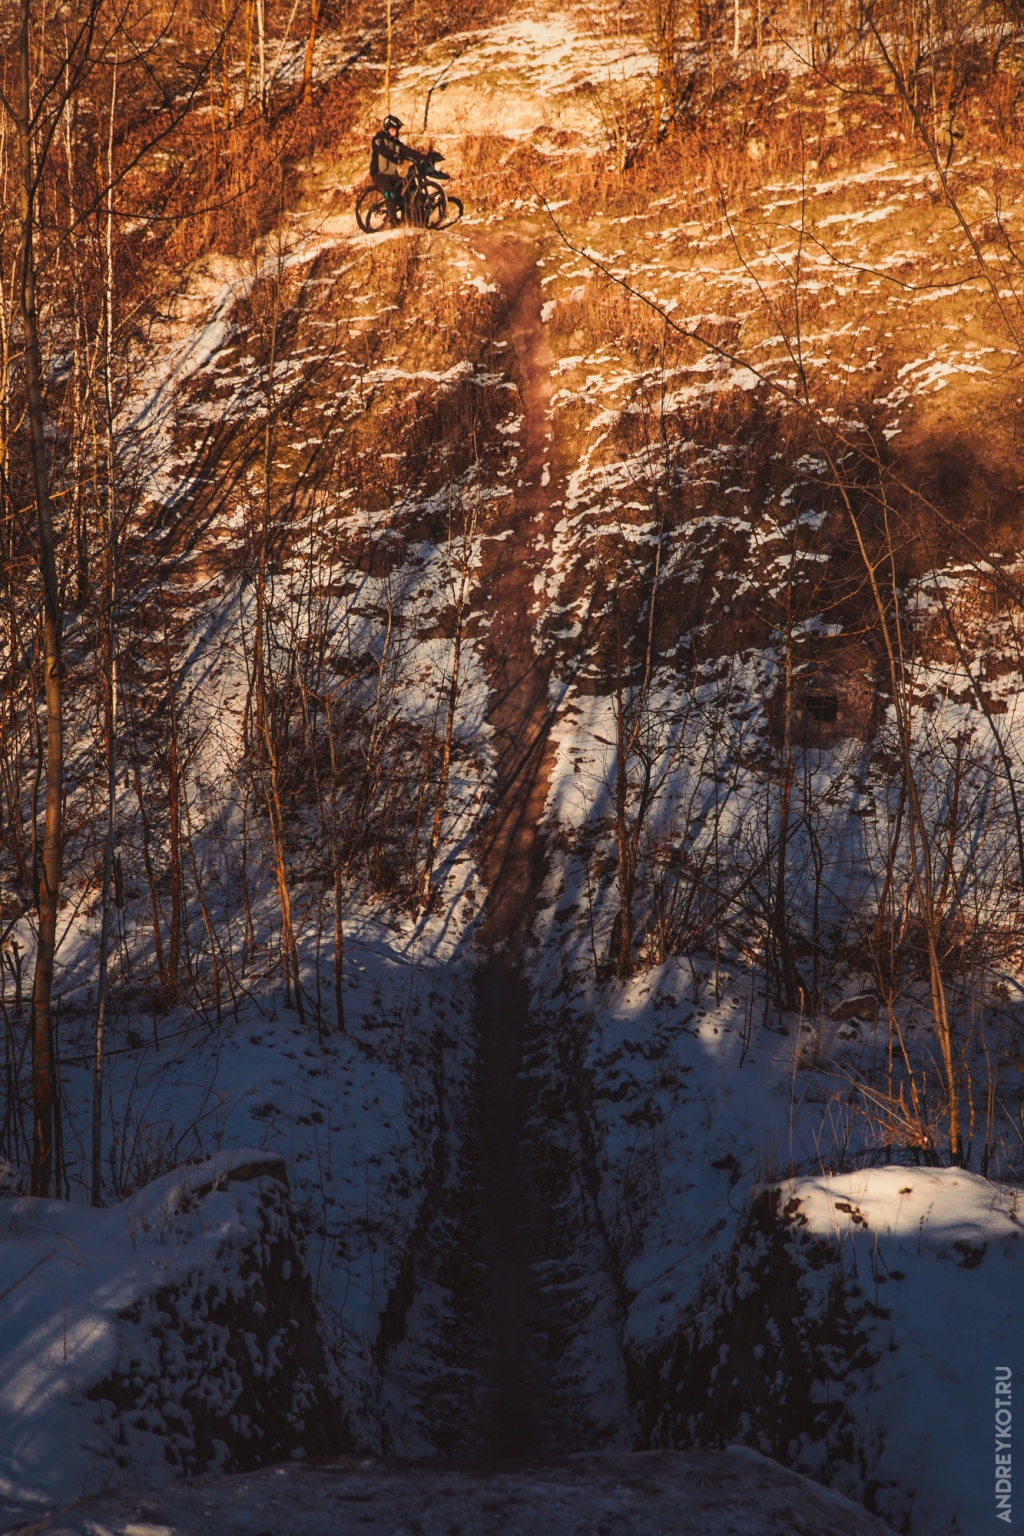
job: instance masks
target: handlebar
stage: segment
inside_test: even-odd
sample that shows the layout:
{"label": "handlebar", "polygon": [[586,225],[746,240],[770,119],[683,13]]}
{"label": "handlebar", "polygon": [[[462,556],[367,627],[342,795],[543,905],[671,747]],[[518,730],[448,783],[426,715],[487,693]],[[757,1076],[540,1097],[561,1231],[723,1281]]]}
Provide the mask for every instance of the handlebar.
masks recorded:
{"label": "handlebar", "polygon": [[413,179],[419,176],[424,176],[440,181],[451,179],[449,174],[439,169],[439,163],[445,157],[437,152],[428,152],[413,162],[409,175]]}

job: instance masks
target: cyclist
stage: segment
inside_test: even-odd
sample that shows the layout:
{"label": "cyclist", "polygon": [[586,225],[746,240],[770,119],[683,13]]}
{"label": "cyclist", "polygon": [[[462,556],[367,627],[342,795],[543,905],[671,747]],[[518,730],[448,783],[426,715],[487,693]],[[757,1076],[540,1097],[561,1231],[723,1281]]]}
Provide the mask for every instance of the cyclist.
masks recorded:
{"label": "cyclist", "polygon": [[400,167],[405,159],[419,164],[424,158],[423,154],[410,148],[400,140],[399,134],[403,124],[396,116],[389,114],[384,120],[381,128],[371,141],[370,177],[374,185],[385,197],[389,224],[394,227],[400,220],[403,179]]}

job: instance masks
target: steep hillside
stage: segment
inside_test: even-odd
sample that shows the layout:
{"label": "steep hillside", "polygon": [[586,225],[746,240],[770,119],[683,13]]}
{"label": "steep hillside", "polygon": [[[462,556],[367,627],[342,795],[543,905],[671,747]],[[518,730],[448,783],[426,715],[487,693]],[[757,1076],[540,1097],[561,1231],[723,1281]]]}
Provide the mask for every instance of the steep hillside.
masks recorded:
{"label": "steep hillside", "polygon": [[[538,4],[513,21],[470,8],[413,36],[403,11],[390,58],[376,17],[353,17],[320,42],[320,121],[281,110],[280,178],[244,227],[212,225],[179,269],[154,256],[116,364],[106,461],[117,489],[73,525],[80,447],[51,316],[53,432],[64,631],[66,805],[56,982],[56,1191],[132,1244],[142,1188],[210,1155],[257,1147],[289,1170],[288,1239],[304,1257],[325,1351],[309,1445],[405,1458],[600,1455],[741,1444],[835,1488],[902,1531],[953,1533],[991,1519],[991,1373],[1016,1362],[1017,1201],[1024,1145],[1019,494],[1019,83],[1010,22],[985,12],[974,39],[990,73],[931,123],[877,34],[862,29],[820,52],[780,6],[775,27],[675,41],[671,72],[650,15]],[[28,1189],[33,1113],[29,1000],[37,937],[42,752],[36,602],[22,545],[5,584],[1,1000],[6,1039],[2,1307],[61,1220]],[[352,211],[387,90],[412,142],[440,147],[466,216],[441,228],[360,232]],[[100,1488],[115,1474],[102,1436],[62,1471],[20,1450],[50,1410],[0,1392],[0,1486],[14,1518]],[[69,1386],[73,1422],[96,1426],[103,1382],[133,1380],[141,1289],[103,1311],[104,1360]],[[252,1455],[210,1430],[184,1468],[250,1466]],[[153,1260],[194,1291],[197,1258],[166,1229]],[[182,1469],[154,1434],[134,1456],[148,1477]],[[66,1285],[32,1285],[51,1340]],[[300,54],[283,41],[271,91],[299,78]],[[18,1344],[15,1303],[0,1348]]]}

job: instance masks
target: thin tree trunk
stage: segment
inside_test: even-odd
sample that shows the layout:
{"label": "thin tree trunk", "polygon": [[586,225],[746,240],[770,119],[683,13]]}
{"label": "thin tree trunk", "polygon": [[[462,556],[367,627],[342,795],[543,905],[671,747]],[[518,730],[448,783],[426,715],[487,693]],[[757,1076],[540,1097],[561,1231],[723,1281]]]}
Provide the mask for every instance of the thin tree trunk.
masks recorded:
{"label": "thin tree trunk", "polygon": [[114,647],[112,608],[113,594],[111,582],[106,596],[110,605],[105,643],[105,692],[104,707],[107,765],[107,820],[104,850],[101,895],[101,926],[98,963],[97,999],[94,1051],[91,1150],[91,1204],[101,1206],[102,1124],[102,1099],[104,1068],[104,1046],[108,998],[108,961],[111,913],[111,891],[116,823],[116,658]]}
{"label": "thin tree trunk", "polygon": [[243,787],[241,794],[241,861],[240,876],[243,907],[243,929],[242,970],[244,975],[247,963],[254,963],[256,948],[255,931],[248,882],[248,840],[249,818],[249,796],[247,787]]}
{"label": "thin tree trunk", "polygon": [[[222,993],[216,937],[205,898],[203,883],[195,851],[195,843],[187,794],[186,790],[184,802],[188,847],[197,899],[199,904],[211,960],[211,979],[213,991],[216,1023],[219,1027],[223,1019]],[[234,1002],[234,991],[232,987],[232,997]]]}
{"label": "thin tree trunk", "polygon": [[616,699],[616,789],[615,793],[619,904],[616,964],[616,975],[626,977],[630,967],[633,933],[633,904],[635,885],[635,869],[627,826],[628,762],[631,749],[627,739],[622,683],[622,661],[620,644]]}
{"label": "thin tree trunk", "polygon": [[629,763],[637,747],[644,718],[651,680],[653,653],[653,639],[665,522],[665,510],[656,491],[652,508],[657,515],[658,533],[648,604],[643,671],[628,735],[622,685],[622,646],[620,633],[618,649],[616,708],[616,832],[619,866],[619,928],[616,962],[616,972],[621,978],[629,974],[634,929],[633,908],[640,837],[650,801],[651,768],[649,755],[644,757],[644,776],[632,830],[628,828]]}
{"label": "thin tree trunk", "polygon": [[305,1022],[298,944],[295,935],[288,878],[282,779],[273,718],[269,703],[268,656],[269,620],[267,587],[272,515],[272,480],[276,405],[274,392],[282,274],[279,266],[271,329],[265,401],[266,415],[264,434],[262,518],[257,572],[255,657],[256,721],[257,749],[261,755],[260,776],[272,839],[275,876],[281,914],[281,940],[287,1004],[290,985],[294,985],[295,1004],[301,1024]]}
{"label": "thin tree trunk", "polygon": [[303,79],[303,102],[308,106],[312,104],[312,91],[314,54],[318,27],[320,0],[310,0],[310,16],[304,62]]}
{"label": "thin tree trunk", "polygon": [[223,121],[225,129],[231,130],[234,118],[230,77],[229,44],[230,25],[226,0],[222,0],[221,63],[221,74],[223,109]]}
{"label": "thin tree trunk", "polygon": [[261,115],[265,115],[267,103],[265,28],[265,0],[255,0],[255,11],[257,27],[258,55],[258,84]]}
{"label": "thin tree trunk", "polygon": [[470,552],[468,545],[475,523],[475,516],[465,537],[459,595],[457,606],[452,672],[448,698],[439,783],[431,832],[421,882],[421,897],[425,902],[430,898],[432,873],[441,837],[449,777],[454,730],[459,694],[461,653],[464,624],[464,615],[468,581]]}
{"label": "thin tree trunk", "polygon": [[167,699],[169,715],[169,751],[168,774],[170,909],[167,968],[167,983],[172,1000],[177,993],[181,952],[183,885],[181,818],[181,778],[175,690],[167,631],[167,617],[165,609],[162,616]]}
{"label": "thin tree trunk", "polygon": [[792,747],[793,689],[792,626],[792,590],[789,586],[787,594],[786,637],[784,673],[783,761],[780,776],[779,826],[773,926],[777,945],[786,1006],[790,1010],[796,1008],[800,989],[788,929],[787,905],[789,833],[792,810],[792,791],[795,769]]}
{"label": "thin tree trunk", "polygon": [[246,0],[245,19],[244,66],[243,101],[243,112],[248,108],[251,92],[252,42],[253,16],[255,0]]}
{"label": "thin tree trunk", "polygon": [[[934,1027],[942,1059],[947,1107],[950,1164],[963,1164],[963,1140],[960,1120],[959,1087],[953,1052],[952,1030],[939,954],[933,871],[927,826],[919,796],[912,755],[911,729],[903,690],[906,685],[897,611],[897,633],[895,642],[877,577],[877,567],[869,556],[853,506],[830,454],[829,458],[848,515],[871,588],[888,661],[909,813],[910,853],[910,877],[917,897],[918,909],[927,944]],[[887,553],[892,564],[892,541],[886,526]],[[896,580],[893,572],[893,597],[896,601]]]}
{"label": "thin tree trunk", "polygon": [[52,1041],[52,994],[62,847],[63,760],[61,646],[59,603],[52,511],[49,492],[41,379],[41,360],[36,306],[34,238],[34,171],[32,154],[29,40],[30,0],[22,0],[19,37],[17,123],[20,162],[19,213],[21,228],[20,306],[24,332],[27,412],[38,525],[38,558],[43,590],[43,648],[46,721],[46,788],[44,834],[38,893],[38,938],[33,989],[33,1146],[31,1194],[44,1197],[51,1193],[53,1164],[54,1075]]}
{"label": "thin tree trunk", "polygon": [[160,987],[166,995],[169,990],[168,974],[163,949],[160,921],[160,913],[155,874],[152,863],[150,826],[144,802],[140,767],[137,746],[134,751],[132,765],[136,798],[138,803],[142,830],[142,852],[150,896],[154,941],[154,950]]}
{"label": "thin tree trunk", "polygon": [[[336,1009],[336,1024],[339,1031],[344,1032],[345,1025],[343,989],[344,969],[344,922],[342,873],[340,864],[335,854],[334,867],[334,906],[333,980]],[[334,820],[337,816],[336,803],[331,813]]]}
{"label": "thin tree trunk", "polygon": [[343,890],[341,855],[341,841],[339,835],[339,765],[337,760],[330,693],[325,669],[323,673],[324,703],[327,724],[331,778],[331,811],[329,831],[334,888],[334,932],[333,981],[338,1029],[344,1032],[343,968],[344,956]]}
{"label": "thin tree trunk", "polygon": [[390,116],[391,110],[391,81],[393,33],[392,22],[392,0],[386,0],[386,55],[385,78],[385,110]]}
{"label": "thin tree trunk", "polygon": [[110,899],[116,826],[116,794],[117,666],[115,612],[117,597],[117,541],[115,487],[114,412],[112,380],[113,316],[113,151],[117,82],[117,67],[115,59],[112,78],[107,155],[107,179],[104,292],[104,397],[107,443],[107,546],[106,553],[105,630],[103,639],[104,681],[103,711],[107,767],[107,816],[101,892],[101,929],[98,961],[97,1012],[95,1027],[91,1149],[91,1203],[95,1208],[102,1204],[102,1102],[104,1067],[104,1045],[109,985],[108,959],[111,909]]}

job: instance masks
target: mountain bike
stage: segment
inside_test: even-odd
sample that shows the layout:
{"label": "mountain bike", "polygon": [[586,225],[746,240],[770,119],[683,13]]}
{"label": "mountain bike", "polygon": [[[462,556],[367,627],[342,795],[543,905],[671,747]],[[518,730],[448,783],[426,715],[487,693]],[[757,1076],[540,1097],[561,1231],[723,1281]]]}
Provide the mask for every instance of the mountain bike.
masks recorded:
{"label": "mountain bike", "polygon": [[[394,224],[436,229],[449,227],[464,215],[464,206],[459,198],[447,192],[440,182],[449,180],[448,174],[438,168],[444,157],[438,151],[430,151],[412,165],[403,182],[394,206]],[[389,216],[389,198],[374,186],[363,191],[357,200],[355,212],[358,225],[365,233],[375,233],[387,228],[392,222]]]}

